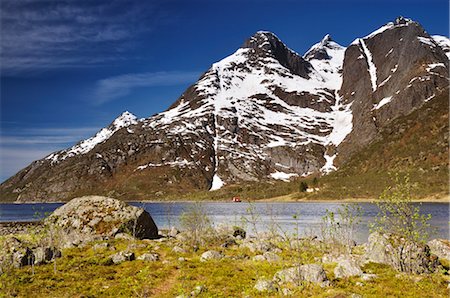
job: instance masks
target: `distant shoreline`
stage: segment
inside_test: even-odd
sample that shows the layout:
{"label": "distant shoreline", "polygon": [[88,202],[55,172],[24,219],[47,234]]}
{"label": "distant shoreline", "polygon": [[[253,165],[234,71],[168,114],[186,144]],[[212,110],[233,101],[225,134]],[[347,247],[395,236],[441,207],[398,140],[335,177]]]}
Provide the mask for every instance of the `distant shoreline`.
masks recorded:
{"label": "distant shoreline", "polygon": [[[357,198],[335,199],[294,198],[290,195],[281,196],[263,199],[256,199],[250,200],[242,199],[243,204],[244,203],[252,202],[250,203],[268,203],[272,202],[281,203],[372,203],[378,200],[377,199],[369,198]],[[235,203],[230,200],[125,200],[125,202],[130,203],[199,203]],[[430,196],[420,199],[411,200],[415,203],[443,203],[450,204],[450,195],[446,195],[444,196]],[[23,202],[0,202],[0,206],[3,204],[15,204],[19,205],[24,204],[63,204],[69,201],[55,201],[47,202],[25,201]]]}

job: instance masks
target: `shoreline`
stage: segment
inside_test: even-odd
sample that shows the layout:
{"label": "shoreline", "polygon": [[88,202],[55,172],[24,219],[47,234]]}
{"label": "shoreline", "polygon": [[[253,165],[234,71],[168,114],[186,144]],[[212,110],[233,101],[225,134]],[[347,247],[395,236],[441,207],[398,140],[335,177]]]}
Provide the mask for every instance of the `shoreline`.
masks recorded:
{"label": "shoreline", "polygon": [[[373,203],[377,201],[377,199],[361,198],[332,199],[323,199],[301,198],[297,199],[291,198],[287,198],[286,199],[284,195],[283,198],[277,197],[262,199],[242,200],[242,203],[304,203]],[[233,203],[237,203],[230,200],[124,200],[124,202],[129,203]],[[48,202],[44,201],[25,201],[23,202],[0,202],[0,206],[8,204],[20,205],[29,204],[64,204],[70,201],[52,201]],[[450,204],[450,196],[442,198],[433,198],[413,199],[412,202],[415,203],[441,203]]]}

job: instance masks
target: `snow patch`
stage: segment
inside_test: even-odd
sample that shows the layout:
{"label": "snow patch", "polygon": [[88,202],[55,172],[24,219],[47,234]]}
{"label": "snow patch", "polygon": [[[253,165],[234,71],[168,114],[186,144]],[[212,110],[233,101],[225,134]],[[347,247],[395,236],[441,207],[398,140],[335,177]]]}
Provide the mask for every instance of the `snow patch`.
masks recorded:
{"label": "snow patch", "polygon": [[393,96],[388,96],[390,97],[386,97],[381,100],[378,104],[374,105],[375,106],[371,109],[373,110],[377,110],[381,108],[383,106],[391,102]]}
{"label": "snow patch", "polygon": [[428,45],[432,47],[436,47],[436,44],[433,39],[426,37],[422,37],[420,36],[416,38],[422,43]]}
{"label": "snow patch", "polygon": [[211,189],[210,187],[210,191],[211,191],[217,190],[223,187],[225,183],[223,181],[217,174],[214,174]]}
{"label": "snow patch", "polygon": [[334,156],[327,155],[329,154],[324,154],[324,157],[326,161],[325,165],[321,168],[321,172],[327,174],[331,172],[336,170],[336,167],[333,165],[334,161],[335,157],[336,159],[337,154],[332,155]]}
{"label": "snow patch", "polygon": [[288,173],[277,171],[275,172],[270,174],[270,177],[274,179],[279,180],[285,181],[287,182],[291,180],[289,178],[298,176],[298,174],[294,173]]}
{"label": "snow patch", "polygon": [[375,65],[373,61],[373,58],[371,53],[367,47],[363,39],[360,39],[360,45],[366,57],[368,65],[368,70],[371,80],[372,88],[373,92],[375,92],[377,88],[377,70]]}

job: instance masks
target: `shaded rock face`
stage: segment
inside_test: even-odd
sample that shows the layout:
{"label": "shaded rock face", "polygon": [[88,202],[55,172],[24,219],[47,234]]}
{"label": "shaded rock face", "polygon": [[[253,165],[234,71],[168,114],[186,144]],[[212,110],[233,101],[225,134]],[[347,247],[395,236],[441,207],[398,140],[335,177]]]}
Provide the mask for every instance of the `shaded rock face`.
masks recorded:
{"label": "shaded rock face", "polygon": [[309,50],[303,57],[288,48],[280,39],[270,32],[258,32],[247,40],[236,52],[214,64],[164,112],[141,120],[126,111],[95,136],[72,147],[52,154],[33,163],[0,185],[0,198],[15,201],[64,201],[74,197],[95,193],[107,196],[119,196],[125,199],[158,198],[201,190],[213,190],[227,184],[305,176],[315,173],[327,173],[351,159],[353,155],[378,138],[380,130],[397,117],[410,113],[448,88],[448,39],[441,37],[433,40],[418,23],[400,18],[366,37],[358,39],[347,48],[341,46],[327,36]]}
{"label": "shaded rock face", "polygon": [[10,267],[19,268],[24,266],[33,264],[34,260],[34,255],[32,251],[26,244],[14,237],[8,237],[3,243],[2,250],[0,256],[0,273],[2,273],[6,267]]}
{"label": "shaded rock face", "polygon": [[353,152],[357,152],[377,137],[379,130],[397,117],[408,114],[413,110],[419,107],[425,102],[432,99],[448,87],[448,79],[449,61],[442,47],[438,45],[434,39],[428,35],[418,23],[401,18],[382,27],[379,33],[355,40],[346,50],[343,67],[343,82],[339,93],[346,102],[352,102],[353,122],[353,129],[339,149],[339,154],[342,162],[351,157]]}
{"label": "shaded rock face", "polygon": [[149,213],[143,209],[129,205],[119,200],[98,196],[87,196],[79,198],[75,198],[57,209],[46,219],[46,223],[65,233],[68,240],[78,240],[83,241],[87,240],[100,239],[107,237],[113,237],[119,233],[126,233],[134,236],[140,239],[148,238],[150,239],[158,237],[158,229]]}
{"label": "shaded rock face", "polygon": [[439,263],[437,257],[431,255],[430,249],[428,245],[414,242],[395,236],[384,234],[376,233],[370,234],[364,258],[368,261],[379,263],[388,264],[398,271],[418,274],[427,273],[431,273],[435,271]]}

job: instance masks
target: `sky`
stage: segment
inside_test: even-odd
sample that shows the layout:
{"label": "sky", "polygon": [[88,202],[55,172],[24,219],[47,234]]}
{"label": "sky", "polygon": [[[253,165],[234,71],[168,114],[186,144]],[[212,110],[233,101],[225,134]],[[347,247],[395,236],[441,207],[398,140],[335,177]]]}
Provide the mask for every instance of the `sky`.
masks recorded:
{"label": "sky", "polygon": [[259,29],[273,32],[292,49],[302,55],[328,32],[340,45],[347,46],[356,38],[365,36],[400,15],[419,21],[429,34],[449,35],[449,0],[302,0],[178,0],[141,1],[137,0],[116,0],[98,1],[90,0],[52,1],[30,0],[0,0],[0,183],[33,161],[44,157],[52,152],[72,146],[80,140],[92,136],[100,129],[108,125],[124,111],[129,111],[140,118],[151,116],[166,109],[215,62],[231,54]]}

